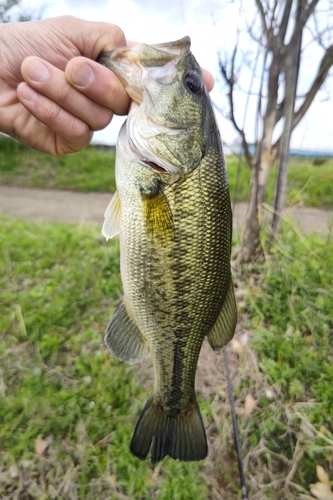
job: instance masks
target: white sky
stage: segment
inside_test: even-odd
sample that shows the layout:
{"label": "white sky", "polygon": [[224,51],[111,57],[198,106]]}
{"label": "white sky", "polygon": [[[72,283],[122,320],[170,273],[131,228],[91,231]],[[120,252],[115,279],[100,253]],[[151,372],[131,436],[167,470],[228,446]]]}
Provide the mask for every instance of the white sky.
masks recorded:
{"label": "white sky", "polygon": [[[22,4],[27,6],[27,11],[42,12],[41,17],[46,18],[68,14],[92,21],[108,21],[120,26],[129,40],[148,43],[157,43],[175,40],[189,34],[192,41],[192,51],[200,64],[213,73],[216,79],[216,84],[211,96],[216,103],[222,103],[226,88],[221,86],[218,70],[217,48],[224,50],[231,50],[236,40],[236,30],[239,12],[237,0],[232,2],[224,0],[56,0],[25,0]],[[333,151],[333,103],[323,99],[327,96],[321,91],[303,120],[293,133],[291,146],[294,148],[328,150]],[[124,117],[115,117],[111,125],[94,135],[94,141],[115,144],[117,134]],[[313,52],[303,63],[304,87],[315,73],[320,54]],[[239,138],[231,124],[217,113],[222,138],[228,145]],[[253,136],[254,120],[254,108],[250,106],[247,113],[246,131],[250,141]],[[237,111],[240,123],[243,123],[243,100],[240,95]],[[331,88],[333,100],[333,76],[325,86]],[[249,77],[246,73],[246,69],[242,68],[245,84]]]}

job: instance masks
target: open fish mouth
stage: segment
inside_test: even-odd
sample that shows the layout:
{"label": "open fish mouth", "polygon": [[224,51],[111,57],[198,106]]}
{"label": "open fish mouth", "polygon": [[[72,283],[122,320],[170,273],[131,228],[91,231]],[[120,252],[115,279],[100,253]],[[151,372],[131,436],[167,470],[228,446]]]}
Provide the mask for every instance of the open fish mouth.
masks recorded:
{"label": "open fish mouth", "polygon": [[166,173],[167,173],[167,170],[161,166],[154,162],[150,161],[144,161],[142,162],[146,164],[150,167],[159,172]]}
{"label": "open fish mouth", "polygon": [[143,107],[133,103],[128,117],[127,124],[128,139],[130,148],[138,160],[154,170],[161,173],[178,174],[182,171],[182,167],[175,156],[172,163],[158,154],[155,150],[157,140],[159,135],[166,135],[171,136],[181,134],[187,131],[182,128],[173,129],[157,123],[147,116]]}
{"label": "open fish mouth", "polygon": [[132,101],[127,121],[127,129],[128,143],[134,160],[140,162],[142,166],[152,169],[153,172],[178,176],[188,169],[184,164],[184,153],[175,147],[178,142],[176,136],[188,133],[188,126],[186,118],[178,114],[176,120],[168,118],[165,112],[161,113],[161,106],[157,106],[160,113],[153,112],[156,107],[156,86],[150,86],[152,82],[165,88],[177,83],[179,79],[179,63],[185,59],[190,53],[190,40],[188,36],[183,39],[168,43],[148,46],[144,44],[128,47],[121,47],[109,52],[102,53],[99,58],[99,62],[114,71],[123,84]]}
{"label": "open fish mouth", "polygon": [[116,73],[132,100],[139,104],[143,102],[143,92],[144,82],[148,79],[152,79],[157,82],[162,81],[166,86],[177,80],[177,69],[178,63],[184,59],[190,52],[190,37],[185,37],[174,42],[151,45],[142,44],[125,47],[121,47],[100,54],[98,61]]}

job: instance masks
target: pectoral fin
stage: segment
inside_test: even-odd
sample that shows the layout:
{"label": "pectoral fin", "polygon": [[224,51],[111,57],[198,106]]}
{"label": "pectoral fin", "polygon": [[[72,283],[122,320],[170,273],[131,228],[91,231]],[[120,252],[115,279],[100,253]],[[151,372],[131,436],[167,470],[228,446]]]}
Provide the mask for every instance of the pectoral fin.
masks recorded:
{"label": "pectoral fin", "polygon": [[161,191],[152,196],[142,195],[144,214],[144,219],[147,237],[154,243],[161,246],[166,247],[171,244],[174,238],[174,226],[172,213],[167,199],[163,191]]}
{"label": "pectoral fin", "polygon": [[102,234],[107,240],[119,234],[120,229],[121,207],[120,199],[117,190],[112,197],[104,215],[104,223],[102,229]]}
{"label": "pectoral fin", "polygon": [[237,321],[237,311],[232,280],[230,276],[230,282],[227,294],[220,313],[212,329],[208,335],[207,334],[207,339],[212,348],[216,351],[220,349],[230,341],[234,334],[235,329]]}
{"label": "pectoral fin", "polygon": [[141,361],[145,356],[147,349],[145,341],[135,321],[130,315],[126,308],[126,304],[122,302],[115,311],[107,328],[105,338],[105,344],[112,355],[116,358],[131,364]]}

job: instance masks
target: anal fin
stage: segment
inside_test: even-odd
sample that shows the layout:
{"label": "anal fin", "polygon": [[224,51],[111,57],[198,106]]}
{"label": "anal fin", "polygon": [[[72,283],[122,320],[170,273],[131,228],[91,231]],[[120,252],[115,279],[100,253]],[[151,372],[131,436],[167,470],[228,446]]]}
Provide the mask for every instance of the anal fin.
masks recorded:
{"label": "anal fin", "polygon": [[212,348],[216,351],[220,349],[230,341],[234,334],[235,329],[237,321],[237,310],[232,279],[230,276],[230,281],[228,290],[226,296],[225,300],[222,307],[219,315],[213,327],[207,336],[207,339]]}
{"label": "anal fin", "polygon": [[139,329],[134,320],[127,311],[126,305],[123,301],[115,311],[106,330],[105,343],[110,353],[116,358],[131,364],[141,361],[144,357],[147,351],[147,347],[144,339]]}

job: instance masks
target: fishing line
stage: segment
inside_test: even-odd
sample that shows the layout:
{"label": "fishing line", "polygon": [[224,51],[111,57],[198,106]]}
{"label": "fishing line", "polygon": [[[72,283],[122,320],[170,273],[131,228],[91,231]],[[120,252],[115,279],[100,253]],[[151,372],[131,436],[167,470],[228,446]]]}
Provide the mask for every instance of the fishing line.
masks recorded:
{"label": "fishing line", "polygon": [[224,352],[224,356],[226,371],[229,397],[231,408],[233,424],[235,445],[237,454],[238,466],[241,485],[242,491],[242,500],[248,500],[248,494],[245,479],[241,450],[239,435],[239,430],[237,420],[237,416],[235,407],[234,396],[230,375],[229,364],[228,360],[227,347],[225,346],[223,350]]}

